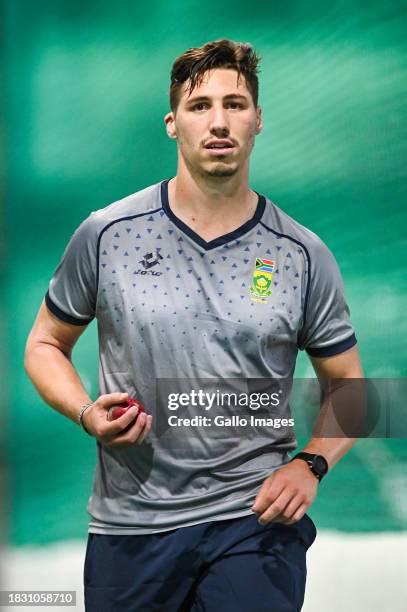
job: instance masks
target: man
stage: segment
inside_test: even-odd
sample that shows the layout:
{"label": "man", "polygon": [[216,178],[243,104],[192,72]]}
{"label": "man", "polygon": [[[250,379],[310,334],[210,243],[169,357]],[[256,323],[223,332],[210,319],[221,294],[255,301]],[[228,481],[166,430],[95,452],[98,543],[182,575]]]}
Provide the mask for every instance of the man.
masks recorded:
{"label": "man", "polygon": [[[320,378],[359,378],[362,373],[339,272],[332,254],[317,236],[290,218],[264,196],[248,188],[250,154],[263,125],[258,100],[257,55],[250,46],[221,39],[184,52],[172,66],[170,96],[171,111],[164,117],[168,136],[178,142],[177,176],[142,190],[91,214],[75,232],[53,277],[26,346],[25,369],[44,400],[97,439],[98,460],[93,492],[88,507],[91,517],[85,566],[86,610],[300,611],[305,589],[305,554],[315,537],[315,527],[306,512],[316,496],[320,478],[350,449],[354,439],[312,438],[303,451],[309,454],[292,460],[289,454],[297,445],[292,431],[278,429],[234,438],[210,436],[202,428],[193,436],[167,436],[152,425],[162,416],[155,392],[160,379],[272,379],[292,376],[298,349],[306,349]],[[100,396],[92,403],[71,361],[74,344],[95,316],[98,321],[100,353]],[[141,399],[148,413],[138,415],[135,407],[113,422],[107,420],[107,409],[131,396]]]}

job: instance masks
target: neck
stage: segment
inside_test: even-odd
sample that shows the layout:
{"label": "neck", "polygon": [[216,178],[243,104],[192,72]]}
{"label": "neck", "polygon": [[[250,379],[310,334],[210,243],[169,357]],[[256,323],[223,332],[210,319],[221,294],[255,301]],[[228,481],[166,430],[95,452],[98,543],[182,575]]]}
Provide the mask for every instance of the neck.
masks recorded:
{"label": "neck", "polygon": [[193,176],[189,173],[182,172],[178,171],[177,176],[168,182],[168,195],[170,208],[177,217],[207,241],[228,233],[239,227],[254,216],[257,207],[258,197],[256,193],[249,189],[247,182],[247,176],[245,182],[239,174],[229,177],[213,177]]}

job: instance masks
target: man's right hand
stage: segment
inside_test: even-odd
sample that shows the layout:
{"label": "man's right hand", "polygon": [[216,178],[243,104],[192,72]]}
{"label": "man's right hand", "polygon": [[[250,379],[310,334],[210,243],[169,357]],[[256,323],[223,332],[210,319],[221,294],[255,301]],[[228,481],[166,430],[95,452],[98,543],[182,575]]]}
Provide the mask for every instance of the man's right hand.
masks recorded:
{"label": "man's right hand", "polygon": [[[131,446],[135,444],[141,445],[151,429],[152,421],[152,416],[145,413],[140,413],[136,420],[135,419],[138,413],[137,406],[131,406],[124,415],[113,421],[108,421],[107,416],[108,410],[113,406],[121,403],[129,399],[129,394],[116,392],[100,396],[84,413],[82,419],[87,431],[104,445],[111,448],[123,448]],[[134,423],[128,430],[124,431],[134,420]]]}

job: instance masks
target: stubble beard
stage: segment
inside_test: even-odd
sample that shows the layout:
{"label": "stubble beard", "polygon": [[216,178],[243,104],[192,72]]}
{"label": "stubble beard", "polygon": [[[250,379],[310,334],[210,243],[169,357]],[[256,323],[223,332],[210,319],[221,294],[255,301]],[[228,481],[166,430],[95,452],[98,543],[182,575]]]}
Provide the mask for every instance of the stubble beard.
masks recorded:
{"label": "stubble beard", "polygon": [[[218,162],[215,165],[209,168],[201,168],[202,173],[204,176],[219,177],[229,177],[233,176],[238,173],[241,168],[241,163],[233,163],[230,165],[226,163]],[[254,147],[255,139],[254,133],[250,138],[248,144],[248,156],[249,158]]]}
{"label": "stubble beard", "polygon": [[238,171],[238,166],[232,167],[218,165],[213,168],[209,169],[203,169],[204,174],[208,176],[215,177],[229,177],[235,175]]}
{"label": "stubble beard", "polygon": [[206,163],[201,166],[201,170],[203,175],[211,177],[230,177],[235,175],[239,170],[240,164],[235,161],[230,163],[224,162],[221,159],[218,161],[213,160],[211,164],[209,165]]}
{"label": "stubble beard", "polygon": [[238,173],[240,169],[240,164],[235,162],[230,163],[225,163],[220,160],[218,161],[213,161],[209,165],[207,160],[203,161],[198,157],[186,155],[182,152],[180,145],[180,139],[179,140],[178,145],[181,150],[180,152],[183,158],[185,165],[188,167],[191,174],[199,174],[205,178],[224,178],[231,177]]}
{"label": "stubble beard", "polygon": [[195,164],[191,161],[186,161],[186,165],[189,167],[191,174],[197,173],[204,178],[224,178],[233,176],[238,173],[240,168],[239,164],[234,163],[230,165],[225,163],[217,162],[210,165],[204,162],[200,162],[200,160],[195,160]]}

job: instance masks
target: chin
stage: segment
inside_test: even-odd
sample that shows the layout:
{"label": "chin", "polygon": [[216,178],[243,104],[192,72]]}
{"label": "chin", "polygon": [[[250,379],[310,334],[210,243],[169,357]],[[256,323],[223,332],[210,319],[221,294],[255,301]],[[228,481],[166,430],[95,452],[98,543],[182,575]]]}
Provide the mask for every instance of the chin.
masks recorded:
{"label": "chin", "polygon": [[238,166],[228,166],[220,164],[212,168],[204,168],[204,172],[207,176],[220,177],[227,177],[232,176],[238,172]]}

